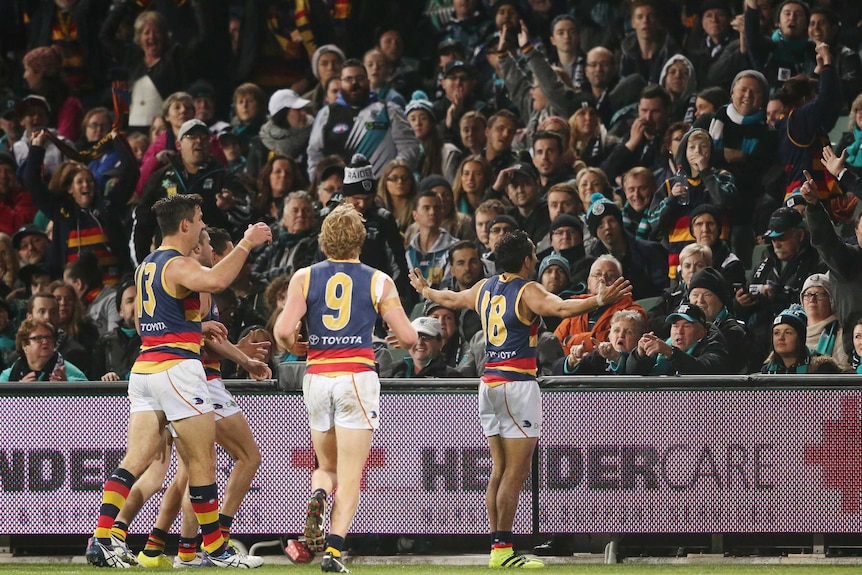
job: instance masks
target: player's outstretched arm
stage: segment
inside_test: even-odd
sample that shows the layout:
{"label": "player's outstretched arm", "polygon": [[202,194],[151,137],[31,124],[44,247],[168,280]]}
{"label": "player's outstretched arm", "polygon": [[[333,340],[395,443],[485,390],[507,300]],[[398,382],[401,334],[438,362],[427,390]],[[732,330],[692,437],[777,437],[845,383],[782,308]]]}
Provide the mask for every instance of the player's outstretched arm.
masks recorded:
{"label": "player's outstretched arm", "polygon": [[391,279],[387,277],[384,282],[383,293],[378,308],[380,314],[394,334],[398,340],[399,345],[404,349],[410,349],[417,341],[418,335],[401,304],[400,298],[396,287]]}
{"label": "player's outstretched arm", "polygon": [[409,277],[411,284],[417,292],[427,299],[451,309],[460,309],[464,308],[475,309],[475,302],[478,291],[484,283],[482,279],[467,291],[456,292],[449,290],[437,290],[432,288],[419,269],[416,268],[410,272]]}
{"label": "player's outstretched arm", "polygon": [[309,272],[308,268],[303,268],[295,272],[288,287],[287,298],[283,310],[274,324],[273,335],[282,349],[291,349],[296,339],[297,326],[307,310],[307,305],[303,289],[303,285]]}
{"label": "player's outstretched arm", "polygon": [[533,282],[527,286],[522,297],[525,304],[536,314],[542,316],[570,317],[587,313],[602,306],[614,303],[631,293],[632,288],[629,281],[623,278],[619,278],[609,286],[603,286],[598,295],[583,299],[570,299],[564,300],[546,290],[541,284]]}

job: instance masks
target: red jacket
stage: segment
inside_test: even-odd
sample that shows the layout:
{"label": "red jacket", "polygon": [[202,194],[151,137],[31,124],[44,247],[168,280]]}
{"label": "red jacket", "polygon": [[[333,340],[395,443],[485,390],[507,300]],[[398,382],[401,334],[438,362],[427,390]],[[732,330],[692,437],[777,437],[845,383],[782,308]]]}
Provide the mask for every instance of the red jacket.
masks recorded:
{"label": "red jacket", "polygon": [[[611,325],[611,319],[617,311],[628,309],[635,310],[643,316],[644,326],[648,325],[646,312],[639,304],[635,303],[630,295],[623,298],[617,302],[606,307],[590,331],[588,325],[589,317],[588,313],[564,319],[556,329],[554,333],[560,341],[565,353],[569,355],[572,345],[585,344],[588,352],[593,350],[593,338],[598,342],[607,341]],[[575,295],[570,299],[585,299],[593,296],[592,294]]]}
{"label": "red jacket", "polygon": [[31,200],[30,194],[22,187],[15,187],[10,193],[8,197],[0,198],[0,232],[5,233],[11,236],[22,226],[33,222],[37,211]]}

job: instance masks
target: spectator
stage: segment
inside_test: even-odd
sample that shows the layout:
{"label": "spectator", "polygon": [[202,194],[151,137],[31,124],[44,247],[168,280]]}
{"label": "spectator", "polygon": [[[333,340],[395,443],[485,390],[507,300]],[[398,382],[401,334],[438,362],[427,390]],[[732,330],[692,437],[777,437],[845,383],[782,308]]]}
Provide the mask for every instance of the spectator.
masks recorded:
{"label": "spectator", "polygon": [[556,132],[548,130],[542,130],[536,132],[533,136],[532,154],[534,167],[538,170],[541,197],[546,197],[548,191],[553,185],[571,180],[575,177],[575,172],[571,166],[565,159],[564,139]]}
{"label": "spectator", "polygon": [[747,329],[754,337],[758,344],[768,350],[769,342],[769,331],[773,318],[791,305],[798,302],[805,279],[813,273],[825,272],[826,268],[815,249],[811,245],[800,214],[792,208],[782,207],[773,212],[766,235],[771,243],[766,252],[764,259],[755,270],[748,290],[738,289],[736,293],[736,315],[746,322]]}
{"label": "spectator", "polygon": [[586,56],[581,49],[581,39],[579,25],[576,19],[568,14],[563,14],[552,19],[550,31],[550,42],[554,49],[553,63],[558,64],[571,80],[575,90],[584,91],[590,88],[585,74],[586,62]]}
{"label": "spectator", "polygon": [[392,70],[390,82],[395,89],[402,93],[410,93],[417,88],[420,81],[418,67],[419,63],[415,58],[405,56],[404,43],[401,32],[395,25],[383,23],[375,32],[377,40],[376,46],[388,59]]}
{"label": "spectator", "polygon": [[808,36],[815,45],[822,42],[829,46],[832,58],[840,84],[840,113],[846,113],[851,103],[862,90],[862,62],[857,51],[841,43],[839,38],[840,24],[838,15],[834,9],[818,2],[811,12],[808,23]]}
{"label": "spectator", "polygon": [[607,157],[613,147],[620,142],[616,136],[610,135],[602,121],[595,106],[588,104],[584,104],[569,117],[570,134],[569,146],[574,152],[577,159],[583,162],[586,166],[598,168]]}
{"label": "spectator", "polygon": [[[419,192],[430,190],[436,193],[441,202],[440,219],[440,227],[445,230],[456,239],[475,239],[475,228],[471,217],[456,210],[454,196],[451,184],[441,175],[432,175],[424,178],[419,182],[418,188]],[[418,225],[414,223],[408,229],[405,235],[409,242],[418,230]]]}
{"label": "spectator", "polygon": [[489,228],[490,222],[498,216],[505,214],[507,207],[502,201],[495,199],[490,199],[482,202],[477,208],[474,215],[474,222],[477,238],[476,244],[482,257],[494,250],[490,245],[489,236]]}
{"label": "spectator", "polygon": [[776,145],[775,134],[771,133],[766,123],[763,108],[769,94],[769,87],[764,75],[755,70],[744,70],[736,75],[732,83],[730,103],[720,109],[713,115],[707,114],[698,119],[694,126],[706,128],[713,140],[712,154],[716,157],[716,165],[725,167],[734,177],[737,189],[741,191],[730,215],[731,227],[731,245],[746,267],[751,267],[750,256],[754,243],[753,235],[756,207],[764,192],[763,177],[764,167],[773,164]]}
{"label": "spectator", "polygon": [[392,73],[392,67],[385,55],[378,48],[373,48],[364,53],[363,62],[368,72],[370,87],[378,96],[381,101],[391,102],[403,109],[407,106],[407,102],[403,95],[389,85],[389,80]]}
{"label": "spectator", "polygon": [[720,108],[728,103],[729,99],[729,94],[727,90],[714,86],[706,89],[699,92],[695,100],[695,120],[706,114],[715,114]]}
{"label": "spectator", "polygon": [[660,152],[660,156],[665,159],[653,172],[657,184],[673,178],[676,176],[678,169],[675,158],[678,153],[680,144],[684,136],[691,128],[691,124],[684,122],[675,122],[669,126],[665,132]]}
{"label": "spectator", "polygon": [[[590,210],[593,199],[597,194],[605,198],[611,198],[613,192],[607,177],[603,171],[599,168],[586,167],[579,172],[575,181],[575,185],[584,210],[583,218],[586,223],[586,217]],[[594,237],[591,233],[587,233],[584,238]]]}
{"label": "spectator", "polygon": [[800,294],[800,300],[807,319],[806,346],[817,353],[831,356],[840,364],[848,364],[849,360],[843,346],[843,329],[834,311],[835,307],[832,296],[831,280],[828,274],[813,274],[806,279]]}
{"label": "spectator", "polygon": [[631,281],[633,288],[632,298],[641,299],[658,295],[668,286],[667,269],[667,253],[660,244],[635,238],[623,228],[621,211],[618,206],[609,200],[602,198],[593,202],[586,219],[591,234],[598,239],[590,251],[590,255],[597,257],[603,254],[613,255],[622,265],[622,275]]}
{"label": "spectator", "polygon": [[[552,67],[543,51],[535,49],[530,40],[526,25],[522,19],[517,35],[518,48],[526,63],[526,71],[522,70],[516,61],[505,48],[507,27],[503,27],[498,47],[498,56],[499,74],[502,78],[510,99],[518,108],[522,122],[526,124],[524,135],[527,145],[531,145],[539,124],[549,116],[560,116],[567,118],[577,110],[581,96],[575,93],[571,86],[571,78],[567,83],[562,80],[559,73]],[[527,72],[533,77],[531,82]]]}
{"label": "spectator", "polygon": [[702,0],[699,9],[701,34],[691,34],[690,38],[699,41],[690,45],[687,52],[691,61],[701,80],[700,84],[704,87],[722,85],[721,79],[731,60],[745,59],[745,55],[739,54],[739,43],[733,41],[738,38],[731,26],[732,13],[729,3],[725,0]]}
{"label": "spectator", "polygon": [[678,254],[685,245],[694,241],[689,231],[690,215],[693,209],[702,204],[712,204],[721,208],[730,204],[738,194],[732,175],[727,170],[716,170],[711,164],[712,144],[709,134],[704,129],[694,128],[684,136],[678,147],[675,158],[678,169],[676,178],[665,181],[653,198],[649,213],[649,221],[652,228],[658,236],[663,238],[663,243],[668,251],[668,265],[671,279],[677,276]]}
{"label": "spectator", "polygon": [[532,238],[540,239],[548,233],[550,224],[547,203],[540,195],[539,184],[539,176],[535,168],[531,163],[518,162],[500,171],[492,189],[497,190],[505,189],[507,198],[511,201],[514,207],[510,208],[509,213],[518,224],[518,228],[524,231]]}
{"label": "spectator", "polygon": [[377,187],[377,201],[394,216],[398,224],[398,229],[402,234],[406,234],[408,229],[413,224],[412,212],[413,204],[418,192],[418,185],[410,165],[404,160],[395,159],[388,163],[384,169]]}
{"label": "spectator", "polygon": [[7,300],[15,297],[15,293],[24,290],[19,284],[19,259],[13,247],[13,241],[11,237],[4,233],[0,232],[0,300]]}
{"label": "spectator", "polygon": [[601,166],[610,181],[614,181],[625,172],[635,166],[644,166],[654,171],[664,159],[658,155],[668,122],[671,105],[671,97],[665,89],[659,86],[648,86],[641,93],[637,108],[637,116],[628,127],[624,122],[612,127],[612,133],[626,139],[614,147]]}
{"label": "spectator", "polygon": [[158,244],[157,226],[151,208],[158,199],[177,193],[199,193],[204,199],[202,208],[204,221],[213,226],[227,229],[232,236],[240,236],[250,218],[250,208],[246,189],[240,179],[219,164],[212,155],[209,130],[201,120],[193,119],[184,123],[178,133],[176,146],[179,151],[179,157],[171,160],[169,164],[155,172],[146,185],[143,195],[135,210],[132,233],[136,261],[140,262],[149,254],[154,244]]}
{"label": "spectator", "polygon": [[712,204],[701,204],[692,211],[689,220],[689,232],[699,246],[709,247],[712,253],[712,261],[714,265],[721,273],[730,286],[739,286],[745,283],[746,278],[745,269],[740,260],[730,249],[729,245],[722,237],[723,228],[722,215],[719,209]]}
{"label": "spectator", "polygon": [[424,308],[424,316],[438,320],[441,329],[442,345],[440,353],[449,367],[456,368],[465,361],[468,350],[468,341],[464,339],[459,329],[458,311],[447,308],[428,300]]}
{"label": "spectator", "polygon": [[[646,313],[640,305],[635,303],[631,295],[626,295],[614,304],[602,306],[587,314],[564,319],[553,332],[561,343],[565,354],[570,353],[573,345],[584,345],[587,352],[592,351],[596,342],[606,341],[610,329],[611,319],[616,312],[625,309],[630,309],[639,313],[646,323]],[[601,255],[592,264],[587,282],[587,293],[582,295],[575,295],[570,299],[584,299],[598,295],[604,287],[610,285],[623,276],[623,268],[619,261],[611,255]]]}
{"label": "spectator", "polygon": [[779,88],[789,78],[798,74],[812,74],[815,70],[816,63],[813,43],[809,41],[808,30],[808,23],[810,11],[809,6],[800,0],[785,0],[778,5],[778,28],[769,39],[761,36],[759,28],[759,17],[756,0],[745,0],[745,42],[746,50],[754,68],[764,71],[765,77],[772,88]]}
{"label": "spectator", "polygon": [[643,315],[634,309],[621,309],[613,314],[611,318],[607,341],[599,342],[591,352],[586,349],[590,346],[583,344],[573,345],[569,354],[553,363],[553,375],[612,375],[625,373],[625,368],[628,357],[637,346],[639,340],[645,332],[646,326]]}
{"label": "spectator", "polygon": [[396,158],[405,160],[412,168],[416,166],[419,153],[419,143],[402,112],[395,104],[378,102],[371,94],[367,72],[360,61],[351,58],[344,63],[341,73],[341,94],[338,103],[321,108],[314,121],[308,146],[308,174],[312,176],[318,162],[326,155],[337,154],[346,160],[359,150],[366,152],[373,161],[374,176],[379,178],[388,162]]}
{"label": "spectator", "polygon": [[251,201],[252,218],[261,220],[271,224],[276,222],[282,218],[285,198],[293,191],[302,187],[303,179],[303,170],[293,158],[282,154],[274,153],[260,170],[257,180],[257,193]]}
{"label": "spectator", "polygon": [[265,247],[253,258],[252,275],[255,279],[270,282],[278,276],[292,274],[295,270],[312,265],[318,250],[317,236],[318,231],[315,225],[315,214],[311,196],[302,190],[288,194],[281,219],[273,227],[273,242]]}
{"label": "spectator", "polygon": [[54,326],[44,320],[32,318],[24,321],[19,328],[16,337],[16,348],[20,355],[13,365],[0,373],[0,382],[77,381],[88,381],[87,375],[70,362],[66,361],[60,353],[55,350],[56,332]]}
{"label": "spectator", "polygon": [[234,90],[232,99],[233,117],[231,123],[231,132],[240,139],[243,154],[247,156],[249,152],[251,140],[258,135],[261,128],[266,120],[267,102],[264,91],[256,84],[248,82],[239,85]]}
{"label": "spectator", "polygon": [[45,97],[51,112],[50,126],[57,126],[57,132],[66,139],[72,141],[78,140],[84,115],[84,110],[80,100],[73,95],[74,91],[63,69],[63,50],[59,45],[35,47],[23,56],[24,79],[30,92]]}
{"label": "spectator", "polygon": [[633,32],[624,38],[621,44],[622,56],[620,66],[620,75],[624,77],[633,74],[639,74],[647,83],[658,84],[661,70],[668,58],[679,51],[678,45],[666,30],[658,9],[653,0],[634,0],[631,5],[631,25]]}
{"label": "spectator", "polygon": [[31,200],[27,191],[23,186],[16,174],[17,166],[15,159],[11,152],[5,151],[0,151],[0,232],[11,236],[21,227],[32,222],[37,211]]}
{"label": "spectator", "polygon": [[767,124],[774,129],[778,121],[787,115],[791,108],[791,103],[789,95],[782,89],[780,89],[770,95],[765,110]]}
{"label": "spectator", "polygon": [[[85,308],[80,301],[74,288],[61,280],[57,280],[50,283],[48,290],[54,297],[58,305],[56,322],[52,322],[61,334],[59,345],[61,352],[75,347],[88,348],[100,337],[97,327],[87,318]],[[91,354],[86,352],[86,358],[79,365],[83,371],[88,372],[91,360]],[[77,359],[66,352],[64,355],[75,361]]]}
{"label": "spectator", "polygon": [[219,119],[216,114],[216,96],[214,86],[206,80],[198,79],[191,84],[187,90],[193,99],[195,108],[195,118],[205,123],[212,133],[217,134],[230,129],[230,124]]}
{"label": "spectator", "polygon": [[[290,89],[277,90],[270,98],[268,108],[270,118],[261,127],[257,136],[250,141],[247,170],[250,176],[257,177],[262,167],[273,154],[285,155],[304,165],[305,156],[311,134],[313,120],[306,111],[311,101],[300,97]],[[313,170],[309,169],[309,177],[313,177]]]}
{"label": "spectator", "polygon": [[408,270],[419,269],[426,280],[433,285],[439,285],[447,270],[448,264],[447,259],[449,247],[458,241],[445,230],[440,227],[440,199],[434,191],[427,190],[419,193],[414,200],[413,218],[418,228],[417,232],[410,241],[405,251]]}
{"label": "spectator", "polygon": [[452,378],[463,377],[459,372],[447,364],[445,358],[441,353],[443,342],[440,322],[436,318],[428,317],[421,317],[413,320],[412,324],[418,335],[417,342],[410,348],[408,356],[403,359],[403,363],[396,365],[393,370],[392,377],[402,378],[448,377]]}
{"label": "spectator", "polygon": [[613,52],[603,46],[596,46],[587,52],[585,67],[585,72],[591,92],[596,102],[596,109],[603,125],[609,128],[614,114],[619,110],[618,102],[612,102],[612,92],[619,82],[619,69]]}
{"label": "spectator", "polygon": [[772,323],[771,342],[771,352],[761,368],[761,374],[803,374],[808,373],[808,365],[813,357],[818,354],[806,347],[808,321],[805,313],[798,304],[794,305],[778,314]]}
{"label": "spectator", "polygon": [[34,294],[46,291],[51,284],[53,277],[49,267],[45,264],[31,264],[21,267],[19,271],[19,278],[24,287],[22,291],[17,295],[18,299],[26,299],[30,297]]}
{"label": "spectator", "polygon": [[[113,147],[112,121],[111,112],[106,108],[102,106],[88,109],[83,116],[81,127],[81,136],[77,144],[79,150],[88,150],[92,153],[97,153],[98,157],[90,161],[88,165],[100,190],[106,189],[106,184],[109,178],[105,174],[113,171],[119,165],[120,159],[119,151]],[[106,144],[103,140],[110,135],[111,141]]]}
{"label": "spectator", "polygon": [[487,127],[488,121],[482,113],[474,110],[469,110],[462,115],[458,125],[461,145],[460,146],[464,153],[474,155],[483,155],[487,142]]}
{"label": "spectator", "polygon": [[13,363],[16,355],[15,342],[16,329],[13,321],[12,308],[5,298],[0,297],[0,369],[4,369]]}
{"label": "spectator", "polygon": [[706,267],[693,274],[689,281],[687,298],[690,303],[703,309],[707,323],[712,324],[720,331],[727,345],[728,355],[728,373],[749,373],[749,366],[759,365],[763,356],[757,355],[741,322],[735,319],[729,306],[733,301],[731,287],[719,271],[711,267]]}
{"label": "spectator", "polygon": [[87,250],[80,253],[77,258],[66,265],[64,272],[64,281],[74,288],[79,299],[84,305],[87,316],[96,326],[100,336],[109,332],[121,319],[119,312],[116,308],[116,286],[112,285],[104,286],[102,278],[102,274],[96,254],[92,251]]}
{"label": "spectator", "polygon": [[696,305],[684,303],[665,319],[671,325],[669,338],[664,342],[651,332],[642,335],[635,350],[627,357],[626,374],[655,375],[685,375],[729,373],[727,348],[724,339],[718,329],[708,324],[703,310]]}
{"label": "spectator", "polygon": [[[164,107],[171,95],[178,93],[185,85],[188,59],[200,46],[207,33],[205,6],[199,3],[192,4],[196,26],[190,26],[189,30],[195,30],[194,35],[185,42],[172,41],[167,19],[161,12],[154,10],[141,11],[134,19],[134,42],[131,46],[119,40],[117,32],[131,10],[136,10],[135,6],[122,3],[113,3],[102,25],[99,38],[108,53],[128,71],[128,83],[131,91],[130,98],[129,126],[135,130],[146,131],[155,117],[159,115],[166,116]],[[171,149],[173,142],[168,142],[166,149]],[[178,123],[192,118],[193,114]]]}
{"label": "spectator", "polygon": [[343,197],[341,191],[343,184],[345,164],[339,156],[333,155],[325,158],[318,165],[314,179],[309,186],[308,191],[315,200],[315,208],[319,212],[326,206],[332,205],[332,207],[342,201]]}
{"label": "spectator", "polygon": [[479,205],[487,189],[491,184],[491,168],[487,160],[481,154],[471,154],[462,161],[456,172],[452,186],[455,205],[458,212],[472,216]]}
{"label": "spectator", "polygon": [[690,60],[681,54],[675,54],[665,62],[660,75],[659,84],[667,90],[671,97],[672,104],[669,113],[668,122],[674,122],[681,121],[690,123],[694,121],[695,117],[697,78],[694,66]]}
{"label": "spectator", "polygon": [[[434,102],[433,110],[444,141],[454,144],[462,149],[470,149],[472,153],[477,153],[469,146],[470,142],[461,139],[461,124],[462,118],[471,112],[475,112],[485,117],[490,110],[488,106],[479,96],[475,68],[462,60],[455,60],[446,64],[444,68],[441,83],[443,90],[443,97]],[[488,124],[490,128],[491,121],[489,119]]]}
{"label": "spectator", "polygon": [[[516,158],[512,150],[512,145],[518,126],[518,119],[513,113],[507,110],[501,110],[489,118],[486,130],[486,146],[483,152],[486,160],[490,163],[494,179],[504,169],[515,163]],[[495,187],[495,192],[500,193],[499,189]]]}
{"label": "spectator", "polygon": [[325,88],[329,78],[339,77],[343,65],[346,58],[344,52],[334,44],[326,44],[317,48],[311,56],[311,70],[317,83],[313,89],[303,95],[303,99],[310,101],[312,106],[312,112],[315,113],[325,106]]}
{"label": "spectator", "polygon": [[862,360],[859,359],[862,357],[862,318],[854,324],[852,332],[852,338],[853,348],[850,360],[850,366],[856,374],[862,373]]}
{"label": "spectator", "polygon": [[417,179],[421,180],[432,175],[439,175],[445,177],[449,183],[453,181],[461,152],[454,144],[444,143],[437,129],[436,122],[431,103],[423,91],[415,91],[405,110],[407,118],[420,145],[417,174]]}
{"label": "spectator", "polygon": [[[485,271],[476,243],[462,240],[450,246],[448,255],[449,269],[449,275],[443,279],[440,285],[440,289],[448,289],[456,292],[470,289],[474,284],[485,277]],[[459,311],[459,316],[457,320],[463,341],[468,342],[476,332],[481,331],[481,323],[478,314],[473,310],[465,308]]]}
{"label": "spectator", "polygon": [[[16,107],[16,113],[21,120],[21,124],[24,131],[20,139],[14,143],[12,150],[19,168],[23,167],[30,154],[30,144],[37,132],[47,130],[74,150],[74,145],[58,134],[56,130],[49,123],[49,117],[51,109],[46,100],[42,96],[34,95],[28,95],[19,102]],[[44,177],[50,177],[63,161],[63,154],[53,142],[48,141],[45,146],[44,165]]]}
{"label": "spectator", "polygon": [[[52,295],[50,284],[46,287],[41,287],[37,290],[33,291],[26,304],[26,319],[36,318],[45,321],[56,327],[57,342],[56,347],[66,360],[70,361],[87,374],[93,358],[90,341],[94,340],[85,341],[87,348],[79,341],[68,334],[58,327],[60,320],[60,305],[57,297]],[[92,324],[87,321],[88,332],[97,337]]]}
{"label": "spectator", "polygon": [[710,248],[694,244],[688,244],[680,254],[679,274],[676,283],[662,293],[660,301],[654,305],[652,309],[648,310],[649,328],[660,337],[665,338],[668,333],[668,327],[665,318],[681,304],[688,300],[689,288],[689,283],[693,275],[704,268],[712,266],[713,262]]}
{"label": "spectator", "polygon": [[[562,213],[555,218],[551,226],[548,238],[548,248],[541,251],[537,248],[537,257],[545,257],[551,254],[556,254],[565,258],[568,264],[568,280],[566,289],[572,289],[577,285],[585,282],[589,273],[589,267],[591,260],[586,257],[583,241],[583,225],[578,217],[567,213]],[[537,276],[541,281],[541,273]],[[541,241],[540,246],[545,245]]]}
{"label": "spectator", "polygon": [[622,179],[622,186],[626,201],[622,208],[623,225],[626,231],[638,239],[649,240],[654,232],[648,216],[650,206],[657,190],[657,186],[654,174],[646,167],[635,167],[625,173]]}
{"label": "spectator", "polygon": [[[538,268],[537,277],[539,282],[548,292],[565,298],[564,292],[570,291],[572,283],[569,261],[564,257],[556,253],[551,253],[543,258],[540,263]],[[547,329],[553,331],[559,326],[561,319],[555,316],[543,316],[543,321]]]}
{"label": "spectator", "polygon": [[50,241],[46,233],[40,228],[34,224],[27,224],[18,229],[12,237],[12,246],[18,254],[18,258],[21,266],[42,263],[47,264],[48,260],[50,245]]}
{"label": "spectator", "polygon": [[100,337],[96,343],[93,352],[93,360],[92,371],[94,375],[103,381],[113,381],[128,380],[130,370],[140,350],[141,339],[135,328],[136,308],[136,288],[133,275],[126,275],[122,280],[117,290],[114,304],[121,318],[110,331]]}
{"label": "spectator", "polygon": [[122,224],[133,185],[139,175],[139,169],[130,149],[122,137],[115,133],[113,140],[122,156],[120,183],[114,185],[108,197],[97,188],[91,169],[79,162],[69,161],[63,163],[58,167],[47,186],[43,183],[41,176],[43,163],[45,159],[47,137],[43,132],[33,137],[30,155],[22,178],[35,204],[53,223],[53,239],[49,262],[56,271],[62,270],[67,263],[75,261],[85,247],[96,254],[106,284],[116,283],[128,267],[129,257],[126,233]]}
{"label": "spectator", "polygon": [[165,150],[172,152],[178,148],[179,138],[179,132],[185,122],[194,119],[195,110],[193,97],[186,92],[173,92],[165,99],[162,105],[161,121],[164,125],[164,130],[160,132],[159,121],[153,118],[150,133],[150,144],[141,163],[141,174],[136,189],[136,196],[141,197],[145,185],[151,178],[152,174],[162,166],[166,160],[166,154],[159,154]]}

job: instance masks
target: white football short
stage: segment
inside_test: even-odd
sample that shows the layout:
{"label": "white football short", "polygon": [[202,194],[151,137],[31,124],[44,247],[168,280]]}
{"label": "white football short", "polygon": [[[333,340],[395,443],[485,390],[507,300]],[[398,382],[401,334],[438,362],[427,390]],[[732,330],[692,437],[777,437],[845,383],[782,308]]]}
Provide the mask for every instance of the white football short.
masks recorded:
{"label": "white football short", "polygon": [[309,416],[309,423],[312,430],[324,432],[335,426],[353,429],[377,429],[379,424],[379,411],[380,385],[377,373],[372,371],[353,374],[340,375],[332,377],[320,374],[306,374],[303,379],[303,392],[304,400]]}
{"label": "white football short", "polygon": [[543,417],[539,387],[536,380],[527,380],[523,381],[511,381],[492,387],[480,382],[478,400],[481,424],[486,437],[499,435],[504,438],[525,438],[540,437]]}
{"label": "white football short", "polygon": [[201,361],[189,359],[181,362],[164,371],[150,374],[130,373],[128,392],[130,403],[130,412],[153,411],[163,411],[168,421],[175,421],[213,411],[213,404]]}

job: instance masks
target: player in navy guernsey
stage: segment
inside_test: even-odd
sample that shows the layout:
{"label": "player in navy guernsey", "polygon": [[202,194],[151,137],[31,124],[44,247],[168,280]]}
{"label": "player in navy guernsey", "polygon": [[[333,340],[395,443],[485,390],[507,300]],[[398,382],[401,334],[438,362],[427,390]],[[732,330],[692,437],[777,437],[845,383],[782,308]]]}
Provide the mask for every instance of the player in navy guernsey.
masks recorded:
{"label": "player in navy guernsey", "polygon": [[[344,204],[335,208],[323,221],[319,243],[328,260],[297,271],[289,284],[286,303],[274,327],[275,336],[286,350],[298,339],[300,319],[307,314],[308,342],[307,372],[303,381],[303,394],[309,417],[312,440],[319,465],[312,475],[312,494],[306,512],[305,545],[292,541],[286,550],[295,562],[310,562],[312,552],[325,551],[321,566],[322,571],[348,573],[340,558],[343,544],[358,504],[362,471],[370,449],[373,430],[377,428],[380,415],[379,398],[380,387],[374,363],[372,333],[379,314],[396,334],[402,348],[409,348],[417,341],[417,334],[402,308],[395,284],[385,273],[360,263],[358,259],[366,234],[363,218],[351,204]],[[337,487],[330,517],[330,532],[325,538],[322,530],[327,497]]]}
{"label": "player in navy guernsey", "polygon": [[479,411],[483,430],[488,440],[494,467],[486,491],[486,503],[493,540],[489,562],[490,567],[541,568],[545,565],[537,559],[514,554],[512,529],[520,491],[530,471],[530,462],[542,428],[541,400],[536,375],[536,345],[538,316],[569,317],[582,314],[617,301],[632,291],[629,282],[621,278],[608,286],[602,286],[598,295],[583,299],[564,300],[544,289],[541,284],[529,280],[537,264],[535,245],[526,233],[519,231],[502,236],[494,248],[494,258],[505,273],[478,282],[467,291],[433,290],[417,268],[411,271],[410,280],[415,289],[425,298],[450,309],[470,308],[479,314],[486,337],[486,366],[479,388]]}
{"label": "player in navy guernsey", "polygon": [[86,555],[91,564],[101,567],[129,567],[113,545],[111,528],[133,484],[163,447],[162,429],[170,422],[176,437],[176,444],[187,466],[191,504],[200,524],[203,539],[204,563],[224,567],[259,567],[263,560],[237,553],[227,547],[219,526],[218,494],[215,479],[215,425],[212,402],[199,354],[201,341],[199,292],[213,293],[226,289],[235,278],[252,249],[272,239],[270,228],[262,223],[249,226],[236,250],[211,268],[206,268],[187,255],[198,245],[204,226],[201,209],[203,199],[198,195],[177,194],[159,201],[153,206],[163,237],[160,248],[145,258],[136,272],[137,302],[136,322],[142,334],[142,352],[132,369],[128,389],[130,404],[127,452],[119,466],[106,481],[97,526]]}

